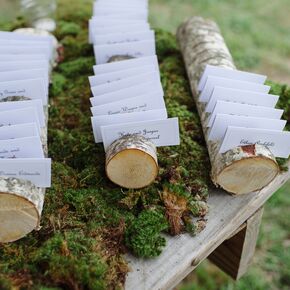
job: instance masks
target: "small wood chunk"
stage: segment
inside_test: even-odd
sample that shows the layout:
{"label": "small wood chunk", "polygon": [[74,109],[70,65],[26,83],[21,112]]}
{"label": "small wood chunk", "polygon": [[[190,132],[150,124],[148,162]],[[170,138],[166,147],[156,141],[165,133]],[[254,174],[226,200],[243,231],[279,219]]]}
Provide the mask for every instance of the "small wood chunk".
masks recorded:
{"label": "small wood chunk", "polygon": [[235,194],[241,194],[248,193],[260,190],[267,186],[279,173],[279,167],[274,156],[267,147],[259,145],[254,145],[237,147],[222,154],[219,153],[220,141],[215,142],[208,140],[208,129],[206,125],[210,116],[205,110],[205,104],[199,101],[198,83],[207,64],[224,67],[230,69],[235,69],[231,54],[228,49],[216,23],[199,17],[192,17],[180,26],[177,32],[177,37],[181,50],[185,64],[193,95],[200,117],[207,146],[212,167],[211,176],[214,183],[229,192]]}
{"label": "small wood chunk", "polygon": [[115,141],[108,148],[106,155],[106,172],[109,179],[116,184],[122,187],[130,189],[137,189],[145,187],[151,184],[157,176],[158,172],[158,168],[157,153],[155,145],[153,143],[142,136],[137,134],[126,135]]}
{"label": "small wood chunk", "polygon": [[25,236],[32,231],[39,228],[41,214],[43,206],[45,190],[36,187],[34,184],[29,181],[16,178],[1,178],[0,181],[0,243],[13,242]]}

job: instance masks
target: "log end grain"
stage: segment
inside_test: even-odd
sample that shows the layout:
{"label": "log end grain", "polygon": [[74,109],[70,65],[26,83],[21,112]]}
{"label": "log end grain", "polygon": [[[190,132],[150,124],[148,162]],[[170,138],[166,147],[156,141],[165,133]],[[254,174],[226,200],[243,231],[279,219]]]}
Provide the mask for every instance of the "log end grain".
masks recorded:
{"label": "log end grain", "polygon": [[270,150],[263,146],[255,145],[251,145],[249,146],[244,146],[238,147],[225,153],[223,157],[225,166],[224,166],[214,179],[217,184],[227,191],[234,194],[244,194],[261,190],[273,181],[280,171],[279,167],[274,157],[271,153]]}
{"label": "log end grain", "polygon": [[31,182],[14,178],[1,178],[0,181],[0,243],[6,243],[15,241],[25,236],[32,231],[39,228],[40,219],[44,198],[44,191],[34,186]]}
{"label": "log end grain", "polygon": [[109,179],[116,184],[122,187],[130,189],[137,189],[145,187],[151,184],[156,179],[158,172],[158,166],[156,148],[154,144],[143,137],[139,135],[129,135],[121,138],[112,143],[106,154],[106,172]]}

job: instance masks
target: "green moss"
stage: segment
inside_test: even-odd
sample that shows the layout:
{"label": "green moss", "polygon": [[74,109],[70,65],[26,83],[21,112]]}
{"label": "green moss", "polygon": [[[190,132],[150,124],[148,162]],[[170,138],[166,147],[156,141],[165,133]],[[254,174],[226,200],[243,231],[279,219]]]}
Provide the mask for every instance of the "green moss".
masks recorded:
{"label": "green moss", "polygon": [[165,238],[161,236],[161,232],[168,229],[168,223],[164,216],[162,212],[152,209],[148,209],[150,210],[145,210],[131,223],[127,229],[125,234],[126,244],[136,255],[147,258],[158,256],[162,251],[162,249],[165,245]]}
{"label": "green moss", "polygon": [[74,22],[60,21],[58,23],[58,28],[56,37],[58,38],[62,38],[69,35],[73,36],[77,36],[81,31],[81,26]]}

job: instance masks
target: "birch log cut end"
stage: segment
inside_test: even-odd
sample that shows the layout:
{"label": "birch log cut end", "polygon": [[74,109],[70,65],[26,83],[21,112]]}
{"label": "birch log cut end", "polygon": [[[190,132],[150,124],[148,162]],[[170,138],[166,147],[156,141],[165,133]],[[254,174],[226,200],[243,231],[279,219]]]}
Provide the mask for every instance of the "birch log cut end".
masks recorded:
{"label": "birch log cut end", "polygon": [[199,101],[198,83],[206,66],[211,65],[223,67],[230,69],[236,69],[232,57],[228,49],[216,23],[199,17],[192,17],[180,26],[177,32],[177,37],[181,50],[185,64],[192,92],[198,111],[200,117],[212,167],[211,174],[213,182],[227,191],[231,193],[238,194],[248,193],[262,189],[270,183],[279,173],[279,167],[274,157],[269,149],[265,146],[257,145],[242,146],[234,148],[223,154],[219,153],[221,142],[217,141],[213,142],[208,139],[208,128],[207,126],[210,115],[205,111],[205,104]]}
{"label": "birch log cut end", "polygon": [[268,149],[263,146],[255,145],[246,146],[238,147],[225,153],[223,157],[225,165],[216,177],[215,182],[221,186],[224,189],[229,192],[237,194],[243,194],[260,190],[269,184],[279,174],[279,167],[274,157]]}
{"label": "birch log cut end", "polygon": [[150,141],[140,135],[126,135],[112,143],[108,149],[106,155],[106,172],[109,179],[116,184],[122,187],[130,189],[137,189],[145,187],[151,184],[157,176],[158,172],[157,154],[155,145]]}
{"label": "birch log cut end", "polygon": [[44,190],[36,187],[29,181],[12,178],[1,178],[0,181],[0,243],[6,243],[15,241],[25,236],[33,230],[39,228],[40,218],[44,200]]}

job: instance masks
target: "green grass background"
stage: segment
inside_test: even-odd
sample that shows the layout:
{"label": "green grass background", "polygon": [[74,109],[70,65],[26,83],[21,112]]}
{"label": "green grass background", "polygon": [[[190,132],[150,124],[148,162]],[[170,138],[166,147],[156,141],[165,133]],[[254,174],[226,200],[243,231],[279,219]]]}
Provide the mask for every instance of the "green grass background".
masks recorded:
{"label": "green grass background", "polygon": [[[162,28],[174,32],[179,24],[186,18],[193,15],[198,15],[210,18],[216,21],[219,25],[229,47],[238,68],[266,74],[273,80],[290,84],[290,0],[277,0],[273,1],[265,0],[150,0],[150,21],[153,26]],[[238,282],[234,282],[213,265],[206,261],[202,264],[176,288],[180,290],[208,290],[219,289],[230,290],[234,289],[245,290],[263,290],[272,289],[283,290],[290,289],[290,183],[288,183],[275,194],[266,205],[255,257],[253,263],[245,277]],[[0,22],[6,22],[20,14],[20,10],[16,0],[0,0]]]}

